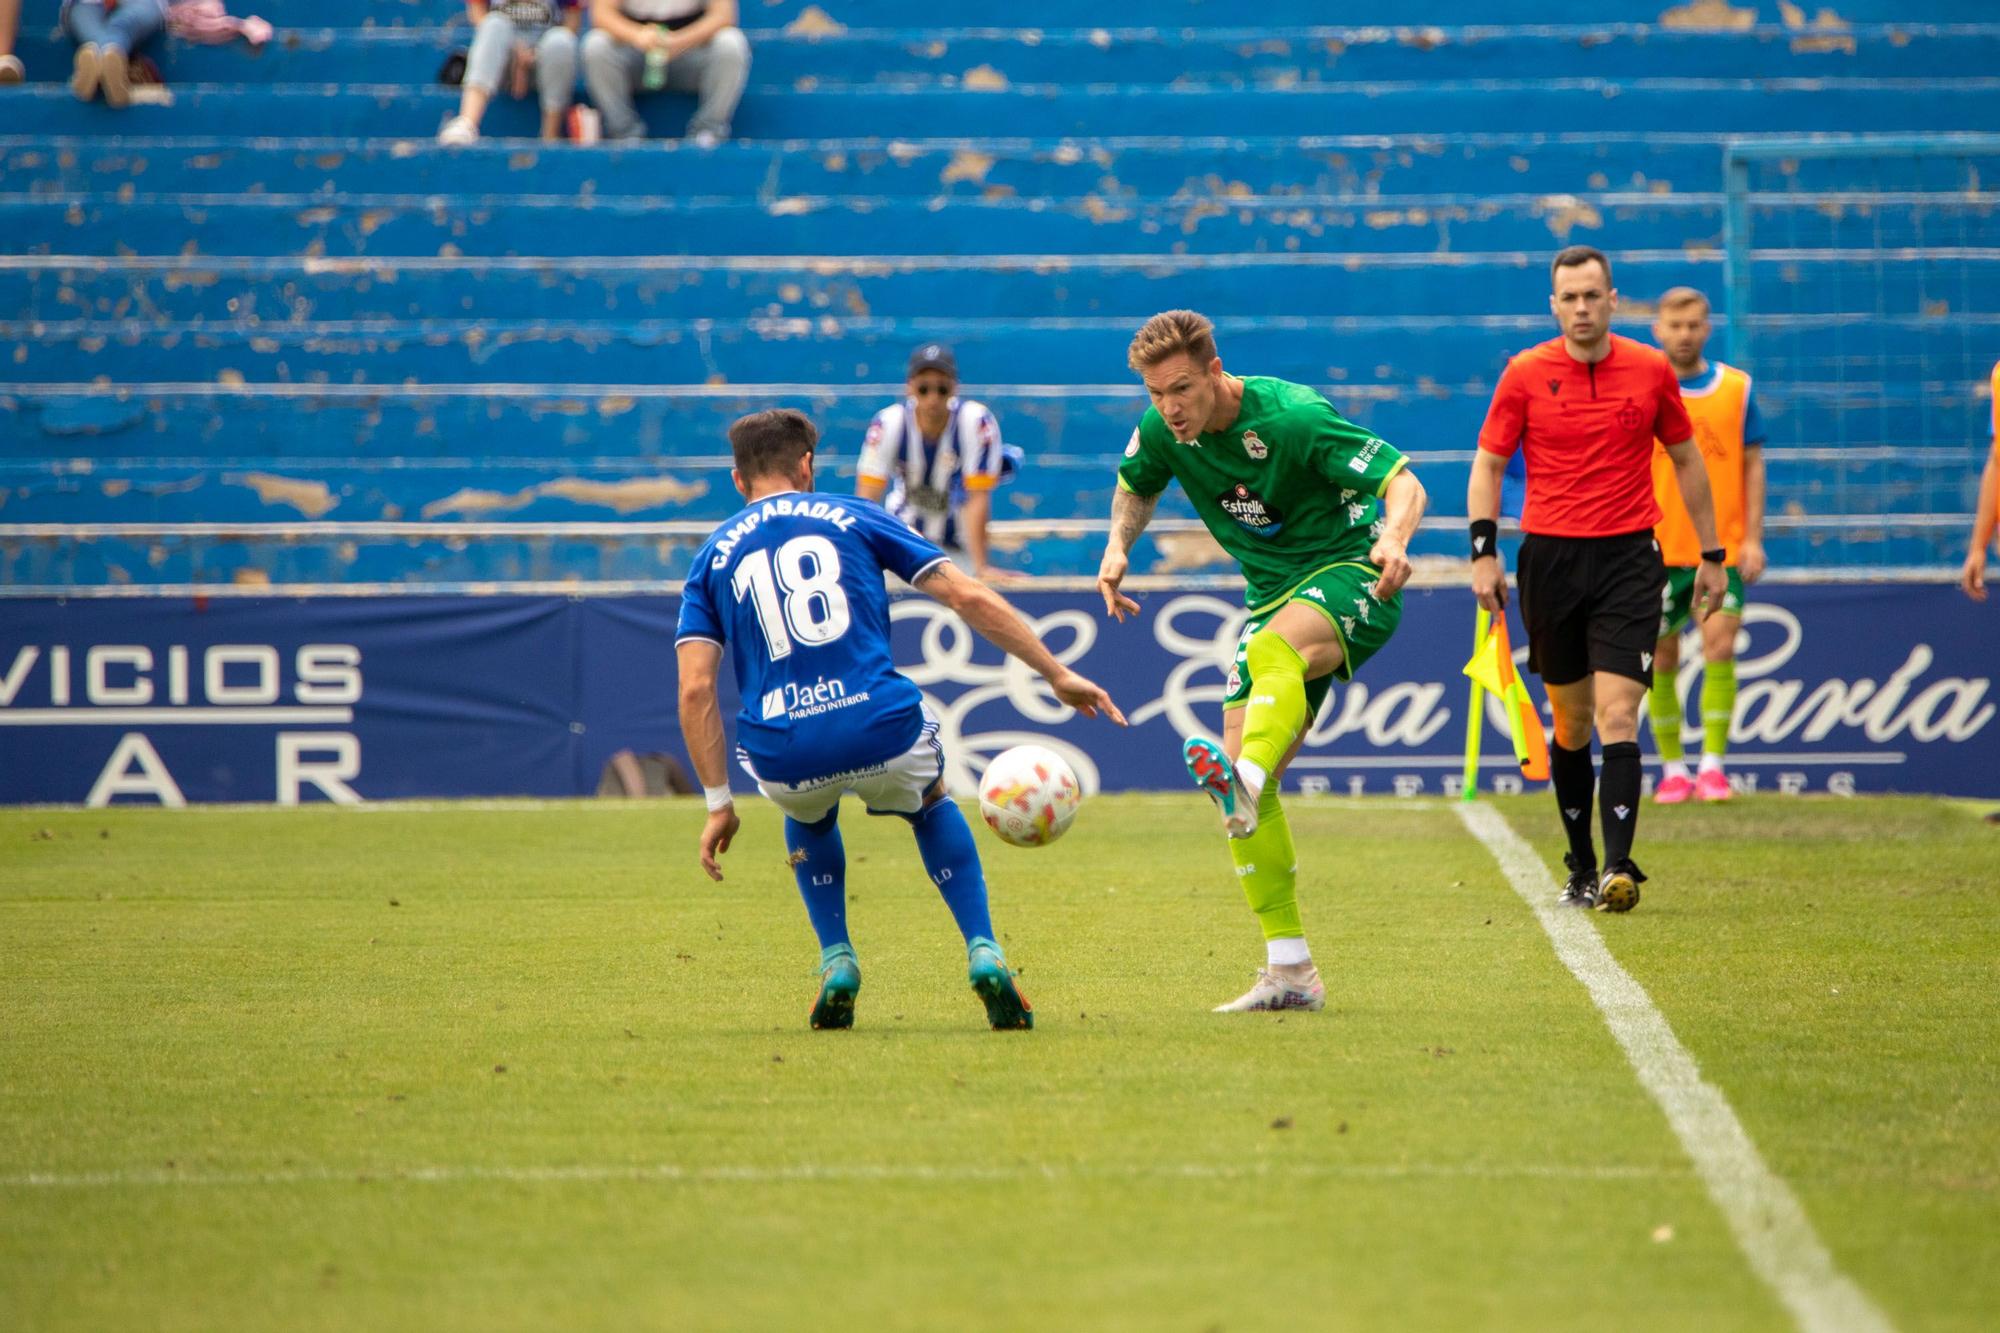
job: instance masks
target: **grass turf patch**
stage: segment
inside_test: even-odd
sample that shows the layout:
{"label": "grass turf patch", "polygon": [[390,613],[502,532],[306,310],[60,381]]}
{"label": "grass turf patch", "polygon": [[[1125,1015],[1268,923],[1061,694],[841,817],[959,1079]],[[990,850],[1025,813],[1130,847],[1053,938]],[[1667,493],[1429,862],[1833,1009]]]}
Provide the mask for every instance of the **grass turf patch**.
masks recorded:
{"label": "grass turf patch", "polygon": [[[0,1322],[19,1327],[686,1327],[864,1319],[877,1326],[1245,1327],[1280,1309],[1324,1327],[1769,1328],[1783,1323],[1596,1014],[1487,855],[1444,806],[1293,800],[1307,926],[1329,984],[1325,1015],[1209,1015],[1249,981],[1262,949],[1210,816],[1189,797],[1098,799],[1057,848],[1020,853],[981,835],[999,933],[1039,1014],[1035,1033],[987,1032],[953,928],[900,822],[848,816],[850,915],[865,980],[853,1033],[807,1031],[817,950],[791,884],[773,811],[753,804],[720,886],[693,865],[700,809],[679,803],[396,810],[8,812],[0,815],[0,1006]],[[1862,802],[1731,806],[1686,844],[1649,811],[1641,852],[1656,881],[1638,914],[1599,925],[1806,1204],[1835,1255],[1905,1327],[1970,1327],[1997,1294],[1975,1261],[1993,1246],[1993,1091],[1990,997],[1968,916],[2000,880],[1987,828],[1943,806]],[[1912,894],[1907,855],[1854,871],[1857,839],[1815,842],[1787,820],[1877,823],[1908,851],[1958,835],[1959,887]],[[1752,898],[1763,856],[1820,863],[1813,909]],[[1931,1008],[1973,1003],[1962,1041],[1913,1064],[1906,1041]],[[1897,1000],[1823,1005],[1808,987],[1893,966]],[[1532,800],[1504,807],[1533,836],[1547,811]],[[1873,904],[1901,903],[1899,934],[1884,941]]]}

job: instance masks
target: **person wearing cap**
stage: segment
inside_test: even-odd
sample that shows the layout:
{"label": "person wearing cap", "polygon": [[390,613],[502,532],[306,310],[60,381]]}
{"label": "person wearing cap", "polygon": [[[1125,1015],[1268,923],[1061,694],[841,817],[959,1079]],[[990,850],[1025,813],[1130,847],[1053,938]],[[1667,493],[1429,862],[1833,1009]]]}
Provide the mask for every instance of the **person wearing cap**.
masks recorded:
{"label": "person wearing cap", "polygon": [[879,501],[887,511],[915,531],[947,550],[963,550],[980,578],[1003,574],[991,564],[989,534],[992,491],[1016,472],[1020,451],[1003,443],[997,418],[982,402],[960,397],[955,356],[947,345],[930,343],[918,347],[909,358],[905,399],[876,412],[863,442],[856,489],[862,497]]}

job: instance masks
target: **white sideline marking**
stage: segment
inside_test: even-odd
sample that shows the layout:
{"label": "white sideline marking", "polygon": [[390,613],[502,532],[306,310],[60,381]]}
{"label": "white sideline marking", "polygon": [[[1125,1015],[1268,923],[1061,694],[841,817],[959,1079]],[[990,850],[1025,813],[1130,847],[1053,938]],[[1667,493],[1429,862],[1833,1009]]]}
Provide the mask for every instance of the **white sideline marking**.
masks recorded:
{"label": "white sideline marking", "polygon": [[1460,819],[1497,860],[1515,891],[1530,906],[1565,966],[1586,988],[1648,1093],[1655,1099],[1753,1268],[1807,1333],[1890,1330],[1893,1326],[1858,1285],[1837,1269],[1790,1188],[1770,1170],[1719,1088],[1704,1080],[1696,1063],[1642,987],[1621,967],[1583,912],[1555,906],[1553,877],[1527,842],[1489,805],[1466,805]]}
{"label": "white sideline marking", "polygon": [[1434,1163],[1340,1164],[1285,1161],[1264,1163],[1161,1163],[1096,1167],[1068,1162],[979,1165],[879,1164],[798,1164],[775,1166],[693,1166],[665,1163],[486,1166],[475,1165],[368,1168],[305,1167],[266,1171],[205,1172],[158,1168],[68,1173],[38,1172],[0,1175],[0,1190],[79,1190],[100,1188],[274,1186],[322,1183],[392,1184],[397,1183],[451,1184],[487,1182],[541,1184],[633,1182],[667,1184],[737,1183],[994,1182],[1101,1179],[1238,1180],[1305,1177],[1368,1180],[1449,1179],[1604,1181],[1669,1179],[1686,1174],[1671,1168],[1607,1165],[1570,1167],[1528,1164],[1510,1167]]}

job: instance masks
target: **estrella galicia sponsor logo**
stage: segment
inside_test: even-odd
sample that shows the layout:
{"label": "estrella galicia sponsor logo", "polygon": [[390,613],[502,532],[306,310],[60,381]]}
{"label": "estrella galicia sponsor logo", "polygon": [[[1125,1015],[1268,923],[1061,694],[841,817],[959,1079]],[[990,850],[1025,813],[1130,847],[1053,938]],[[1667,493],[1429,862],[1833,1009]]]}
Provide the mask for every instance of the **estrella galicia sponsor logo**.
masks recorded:
{"label": "estrella galicia sponsor logo", "polygon": [[1283,523],[1282,514],[1242,483],[1238,483],[1217,498],[1218,505],[1242,526],[1260,536],[1273,536],[1279,532]]}
{"label": "estrella galicia sponsor logo", "polygon": [[811,683],[790,682],[766,692],[761,699],[761,712],[763,720],[774,720],[782,716],[794,720],[807,718],[866,702],[870,696],[866,691],[850,695],[843,679],[822,677]]}

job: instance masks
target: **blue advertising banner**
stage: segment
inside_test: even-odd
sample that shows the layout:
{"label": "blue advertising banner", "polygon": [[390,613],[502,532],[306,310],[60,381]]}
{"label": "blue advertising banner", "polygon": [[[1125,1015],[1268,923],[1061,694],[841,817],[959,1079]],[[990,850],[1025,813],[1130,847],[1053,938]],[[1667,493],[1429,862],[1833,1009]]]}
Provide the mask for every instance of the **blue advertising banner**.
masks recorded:
{"label": "blue advertising banner", "polygon": [[[672,596],[407,597],[7,600],[0,615],[0,803],[279,802],[590,793],[614,751],[682,755],[676,715]],[[1946,585],[1761,586],[1742,623],[1730,772],[1740,791],[1774,794],[1892,792],[2000,797],[2000,731],[1992,681],[2000,655],[2000,613],[1968,603]],[[896,656],[939,718],[953,787],[969,792],[986,758],[1025,739],[1051,744],[1070,758],[1088,790],[1180,788],[1180,738],[1219,730],[1225,672],[1242,624],[1242,607],[1214,591],[1152,591],[1137,622],[1110,623],[1094,593],[1021,591],[1012,596],[1062,658],[1106,686],[1132,719],[1129,733],[1069,716],[1024,667],[1006,660],[935,603],[911,595],[895,604]],[[1287,789],[1338,794],[1456,794],[1466,717],[1472,607],[1463,589],[1411,590],[1401,630],[1351,685],[1336,688],[1287,779]],[[1482,788],[1520,789],[1498,706],[1488,709]],[[1677,685],[1693,716],[1688,745],[1699,751],[1699,648],[1690,636]]]}

